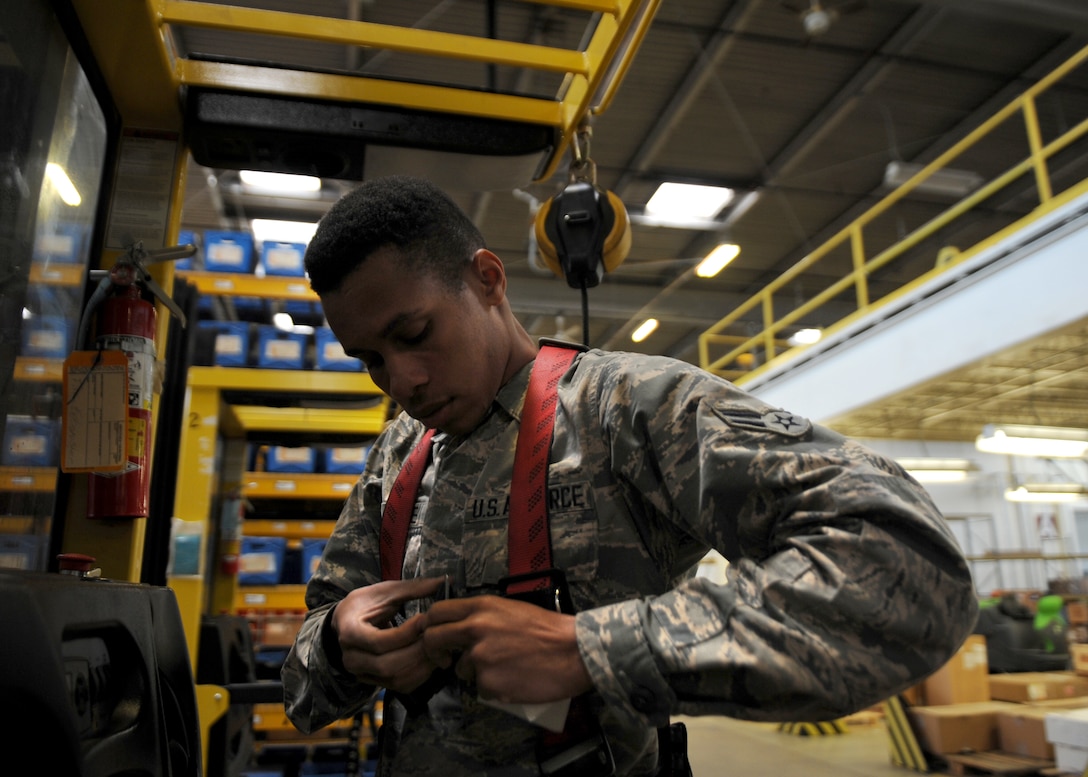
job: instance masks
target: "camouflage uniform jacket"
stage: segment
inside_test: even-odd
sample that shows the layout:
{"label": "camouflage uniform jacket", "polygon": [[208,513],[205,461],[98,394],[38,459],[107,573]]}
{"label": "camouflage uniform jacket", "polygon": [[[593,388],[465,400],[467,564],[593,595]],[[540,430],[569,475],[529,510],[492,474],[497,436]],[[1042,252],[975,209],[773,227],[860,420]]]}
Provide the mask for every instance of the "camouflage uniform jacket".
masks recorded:
{"label": "camouflage uniform jacket", "polygon": [[[590,351],[580,356],[561,382],[547,482],[554,563],[566,571],[576,609],[577,639],[621,775],[651,772],[656,753],[652,730],[673,715],[719,714],[746,719],[796,721],[835,718],[879,702],[940,667],[970,633],[977,609],[972,580],[956,542],[927,494],[893,462],[806,419],[775,408],[690,364],[660,357]],[[438,436],[430,470],[436,473],[418,496],[404,577],[450,574],[458,597],[490,591],[507,572],[506,514],[515,443],[529,370],[527,365],[499,393],[487,418],[467,437]],[[308,615],[282,671],[289,718],[307,732],[358,711],[375,691],[346,672],[325,650],[322,627],[331,608],[349,591],[380,580],[378,537],[381,509],[403,461],[425,430],[403,414],[376,441],[307,590]],[[453,682],[418,716],[386,703],[382,774],[525,775],[538,774],[533,754],[534,726],[478,702],[473,692]],[[730,561],[724,585],[690,573],[711,547]]]}

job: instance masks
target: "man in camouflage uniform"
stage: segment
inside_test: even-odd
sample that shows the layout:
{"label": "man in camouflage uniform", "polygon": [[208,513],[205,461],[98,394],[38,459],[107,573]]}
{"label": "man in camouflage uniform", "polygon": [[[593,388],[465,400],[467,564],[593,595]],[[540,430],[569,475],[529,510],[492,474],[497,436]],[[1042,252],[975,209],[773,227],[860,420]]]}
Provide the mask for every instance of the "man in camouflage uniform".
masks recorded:
{"label": "man in camouflage uniform", "polygon": [[[617,774],[656,774],[657,730],[676,714],[787,721],[832,719],[872,705],[913,684],[946,662],[973,628],[977,604],[966,562],[929,496],[893,462],[804,418],[773,407],[696,367],[668,358],[592,350],[579,354],[560,382],[547,485],[553,560],[567,575],[576,615],[555,612],[493,594],[507,571],[506,525],[514,452],[526,387],[538,346],[515,320],[505,295],[506,273],[469,220],[444,194],[422,181],[394,178],[368,182],[341,200],[326,216],[307,252],[307,268],[332,328],[349,354],[362,358],[378,386],[405,409],[375,443],[307,590],[308,615],[282,671],[289,717],[309,732],[360,710],[380,686],[387,689],[380,774],[539,775],[535,748],[542,729],[491,703],[535,704],[579,697],[593,710],[613,751]],[[382,511],[400,468],[427,427],[440,430],[417,498],[400,581],[381,581],[378,546]],[[691,575],[692,568],[713,547],[729,561],[724,585]],[[418,690],[443,669],[441,689]],[[446,579],[454,598],[435,602]]]}

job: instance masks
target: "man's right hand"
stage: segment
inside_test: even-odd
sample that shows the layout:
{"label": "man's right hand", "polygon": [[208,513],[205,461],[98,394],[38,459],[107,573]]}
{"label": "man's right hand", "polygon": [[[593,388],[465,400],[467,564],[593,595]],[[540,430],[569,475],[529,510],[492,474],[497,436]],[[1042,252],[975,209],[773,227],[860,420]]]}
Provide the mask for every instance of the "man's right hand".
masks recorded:
{"label": "man's right hand", "polygon": [[404,603],[434,595],[445,579],[440,577],[395,581],[383,581],[350,592],[333,610],[331,626],[337,635],[345,668],[364,682],[380,686],[397,693],[407,693],[413,691],[430,677],[436,666],[424,653],[421,633],[422,615],[416,615],[398,626],[393,626],[393,619]]}

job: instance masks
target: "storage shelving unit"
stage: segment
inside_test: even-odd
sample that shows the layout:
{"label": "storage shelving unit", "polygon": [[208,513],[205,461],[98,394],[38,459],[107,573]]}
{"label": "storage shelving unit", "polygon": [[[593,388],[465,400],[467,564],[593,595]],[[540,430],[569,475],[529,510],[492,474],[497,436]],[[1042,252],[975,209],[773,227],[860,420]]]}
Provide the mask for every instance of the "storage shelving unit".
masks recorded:
{"label": "storage shelving unit", "polygon": [[[184,428],[180,439],[175,519],[200,526],[205,545],[203,575],[170,577],[186,618],[192,658],[196,663],[198,624],[202,614],[231,613],[249,618],[255,649],[288,647],[304,614],[304,584],[241,585],[237,574],[243,537],[282,537],[290,544],[328,536],[358,476],[350,474],[256,472],[244,448],[262,442],[295,445],[364,443],[380,433],[388,417],[391,405],[366,372],[268,369],[245,367],[193,366],[188,369]],[[204,294],[318,301],[305,279],[183,270],[177,273]],[[282,704],[261,704],[254,707],[253,730],[259,742],[329,743],[329,735],[343,735],[353,722],[344,720],[316,739],[299,734],[284,716]],[[250,512],[239,508],[242,504],[254,506]]]}
{"label": "storage shelving unit", "polygon": [[[18,463],[19,456],[5,452],[9,463],[0,464],[0,567],[42,571],[48,567],[46,553],[52,532],[60,459],[60,422],[63,357],[20,353],[15,356],[8,393],[3,404],[6,418],[2,419],[4,426],[24,414],[56,427],[51,432],[44,426],[32,444],[43,446],[27,459],[37,463]],[[79,314],[79,298],[87,272],[86,263],[34,260],[30,265],[28,276],[28,295],[38,299],[42,309],[33,311],[52,319],[58,330],[43,332],[43,336],[55,337],[57,344],[67,352],[72,350],[72,337]]]}

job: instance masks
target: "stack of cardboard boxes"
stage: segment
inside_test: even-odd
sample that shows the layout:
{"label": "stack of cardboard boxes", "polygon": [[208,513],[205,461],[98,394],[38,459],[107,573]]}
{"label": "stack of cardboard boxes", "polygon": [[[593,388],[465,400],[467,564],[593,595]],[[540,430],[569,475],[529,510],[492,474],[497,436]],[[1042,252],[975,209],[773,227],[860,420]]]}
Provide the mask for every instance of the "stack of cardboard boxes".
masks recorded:
{"label": "stack of cardboard boxes", "polygon": [[1058,771],[1080,775],[1088,766],[1088,644],[1072,645],[1073,669],[1069,671],[989,674],[985,637],[973,634],[956,655],[943,667],[904,696],[911,705],[909,713],[911,722],[923,751],[938,757],[974,752],[979,753],[997,751],[1024,757],[1053,761]]}

